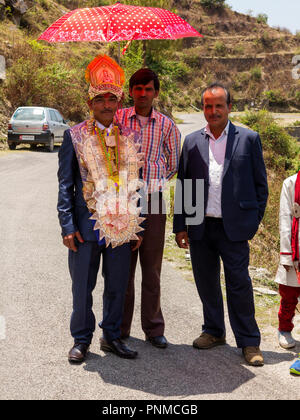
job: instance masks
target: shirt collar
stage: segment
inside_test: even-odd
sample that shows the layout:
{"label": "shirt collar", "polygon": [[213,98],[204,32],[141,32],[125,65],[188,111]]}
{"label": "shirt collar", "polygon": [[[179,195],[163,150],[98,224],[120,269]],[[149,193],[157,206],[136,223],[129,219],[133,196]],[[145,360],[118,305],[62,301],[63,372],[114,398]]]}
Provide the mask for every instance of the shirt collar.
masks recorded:
{"label": "shirt collar", "polygon": [[113,127],[113,123],[108,127],[106,127],[98,121],[96,119],[96,124],[100,130],[105,130],[106,128],[109,133],[110,133]]}
{"label": "shirt collar", "polygon": [[218,139],[215,139],[215,138],[210,129],[209,124],[205,127],[205,132],[208,136],[216,141],[220,139],[224,136],[228,136],[229,130],[230,121],[228,119],[228,122],[225,128]]}
{"label": "shirt collar", "polygon": [[[149,120],[156,120],[157,118],[157,112],[154,108],[153,106],[151,112],[149,116]],[[132,107],[129,114],[129,118],[133,118],[133,117],[137,118],[137,115],[135,107]]]}

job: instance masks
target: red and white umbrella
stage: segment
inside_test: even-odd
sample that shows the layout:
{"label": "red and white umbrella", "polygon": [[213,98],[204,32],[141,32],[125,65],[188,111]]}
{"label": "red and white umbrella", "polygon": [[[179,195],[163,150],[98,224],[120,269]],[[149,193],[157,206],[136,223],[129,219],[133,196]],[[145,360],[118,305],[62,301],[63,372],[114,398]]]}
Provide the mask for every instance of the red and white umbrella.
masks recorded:
{"label": "red and white umbrella", "polygon": [[60,42],[83,41],[113,42],[124,41],[158,39],[177,39],[187,37],[202,37],[195,29],[179,16],[165,9],[139,6],[125,5],[117,2],[115,5],[90,8],[77,9],[67,13],[50,26],[38,39],[47,41],[51,43]]}

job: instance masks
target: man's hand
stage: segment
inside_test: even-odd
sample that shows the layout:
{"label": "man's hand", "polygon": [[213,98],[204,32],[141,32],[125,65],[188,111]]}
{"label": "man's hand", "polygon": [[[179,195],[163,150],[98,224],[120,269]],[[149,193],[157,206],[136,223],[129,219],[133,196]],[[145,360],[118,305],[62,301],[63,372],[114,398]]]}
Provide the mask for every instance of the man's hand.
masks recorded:
{"label": "man's hand", "polygon": [[136,251],[140,247],[143,240],[143,237],[139,235],[137,235],[139,239],[135,241],[131,241],[131,250],[132,252]]}
{"label": "man's hand", "polygon": [[184,231],[176,234],[176,238],[175,239],[177,244],[179,248],[188,249],[189,247],[189,242],[188,235],[186,231]]}
{"label": "man's hand", "polygon": [[76,232],[71,234],[70,234],[64,237],[63,238],[63,244],[69,249],[75,252],[77,252],[77,247],[75,246],[75,242],[74,238],[78,238],[77,239],[80,243],[84,243],[84,240],[83,240],[79,231]]}

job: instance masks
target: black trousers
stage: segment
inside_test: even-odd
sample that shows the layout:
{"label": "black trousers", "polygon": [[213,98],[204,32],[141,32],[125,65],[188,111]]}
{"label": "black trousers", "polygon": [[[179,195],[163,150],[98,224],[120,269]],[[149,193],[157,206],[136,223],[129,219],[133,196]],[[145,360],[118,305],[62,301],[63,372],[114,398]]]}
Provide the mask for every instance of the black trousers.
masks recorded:
{"label": "black trousers", "polygon": [[73,310],[70,325],[71,335],[73,336],[75,343],[81,343],[90,344],[92,339],[95,328],[95,317],[92,310],[93,302],[92,293],[96,285],[101,256],[103,257],[102,273],[104,280],[103,305],[103,317],[99,325],[103,330],[103,336],[109,343],[120,336],[120,328],[123,314],[125,295],[129,278],[131,251],[129,243],[112,249],[110,245],[107,249],[105,245],[99,246],[97,242],[91,242],[87,241],[83,243],[77,242],[78,252],[69,251],[69,269],[72,280]]}
{"label": "black trousers", "polygon": [[222,219],[206,218],[204,237],[200,240],[190,240],[190,246],[191,258],[194,276],[198,292],[203,305],[204,322],[203,331],[220,338],[225,335],[224,308],[220,280],[220,259],[222,259],[225,275],[227,303],[230,322],[236,341],[238,347],[255,346],[260,346],[260,333],[255,318],[255,310],[252,283],[248,273],[249,257],[249,246],[247,241],[237,242],[233,242],[229,240],[224,230]]}

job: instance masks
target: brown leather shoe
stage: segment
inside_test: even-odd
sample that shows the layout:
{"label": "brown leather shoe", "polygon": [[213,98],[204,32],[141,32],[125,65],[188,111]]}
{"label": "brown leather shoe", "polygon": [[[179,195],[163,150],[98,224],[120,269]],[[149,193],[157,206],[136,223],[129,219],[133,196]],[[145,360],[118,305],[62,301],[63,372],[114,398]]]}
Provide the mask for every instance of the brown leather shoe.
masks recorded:
{"label": "brown leather shoe", "polygon": [[244,357],[247,363],[252,366],[262,366],[264,365],[264,361],[263,356],[261,352],[259,347],[255,346],[247,346],[249,347],[245,347],[242,349]]}
{"label": "brown leather shoe", "polygon": [[219,345],[223,345],[227,343],[225,337],[216,337],[210,334],[203,332],[199,337],[195,339],[193,343],[193,347],[199,349],[209,349]]}
{"label": "brown leather shoe", "polygon": [[84,361],[89,349],[89,345],[81,343],[75,343],[74,345],[69,352],[68,357],[69,362],[74,363],[81,363]]}

